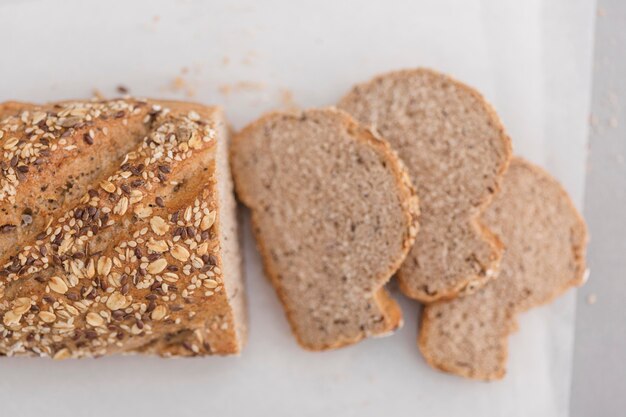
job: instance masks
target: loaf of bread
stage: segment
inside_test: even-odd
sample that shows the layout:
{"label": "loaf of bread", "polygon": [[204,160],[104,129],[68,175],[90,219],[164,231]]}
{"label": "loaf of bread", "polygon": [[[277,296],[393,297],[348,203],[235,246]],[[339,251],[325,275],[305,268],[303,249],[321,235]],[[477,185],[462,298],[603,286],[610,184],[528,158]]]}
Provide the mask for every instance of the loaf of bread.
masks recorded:
{"label": "loaf of bread", "polygon": [[273,113],[265,116],[245,128],[234,138],[231,150],[231,163],[238,197],[251,209],[253,227],[266,272],[276,289],[298,342],[308,350],[321,350],[335,348],[354,343],[368,336],[388,334],[401,324],[401,311],[383,287],[404,259],[417,234],[418,201],[403,165],[386,142],[360,126],[346,113],[330,108],[290,113]]}
{"label": "loaf of bread", "polygon": [[546,172],[520,159],[514,159],[505,176],[501,191],[483,216],[488,227],[500,236],[506,247],[499,276],[473,294],[428,305],[424,308],[419,340],[419,346],[427,361],[434,367],[462,376],[485,380],[502,378],[505,374],[507,351],[507,336],[516,329],[515,317],[519,313],[550,301],[570,287],[580,285],[583,281],[585,270],[586,227],[582,218],[561,186]]}
{"label": "loaf of bread", "polygon": [[408,168],[421,202],[420,232],[414,246],[398,273],[400,288],[408,296],[424,302],[453,297],[464,291],[468,292],[478,287],[495,275],[502,252],[502,247],[496,236],[481,224],[478,218],[498,188],[511,156],[511,144],[496,113],[477,91],[445,75],[427,69],[417,69],[388,73],[356,86],[340,101],[339,106],[365,125],[379,132],[397,152]]}
{"label": "loaf of bread", "polygon": [[235,206],[227,157],[228,132],[221,110],[194,104],[130,100],[60,102],[41,106],[22,103],[6,103],[0,106],[0,300],[0,356],[32,355],[64,359],[139,352],[169,356],[186,356],[239,353],[246,337],[245,308]]}

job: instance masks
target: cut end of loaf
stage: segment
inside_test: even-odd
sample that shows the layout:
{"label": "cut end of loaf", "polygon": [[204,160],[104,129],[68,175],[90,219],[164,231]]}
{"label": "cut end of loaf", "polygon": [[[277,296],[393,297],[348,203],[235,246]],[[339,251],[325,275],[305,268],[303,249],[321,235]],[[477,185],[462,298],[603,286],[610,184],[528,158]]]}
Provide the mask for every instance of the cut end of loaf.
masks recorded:
{"label": "cut end of loaf", "polygon": [[398,153],[408,169],[421,201],[420,233],[413,248],[398,273],[400,288],[407,296],[426,302],[453,297],[460,293],[480,287],[493,276],[501,256],[501,246],[497,238],[478,224],[477,219],[499,187],[499,183],[511,157],[511,144],[498,117],[492,108],[477,91],[443,74],[428,69],[414,69],[383,74],[365,83],[357,85],[340,101],[339,107],[352,115],[359,121],[380,133]]}
{"label": "cut end of loaf", "polygon": [[311,350],[331,349],[357,342],[364,337],[388,333],[398,327],[401,321],[401,313],[396,303],[387,294],[383,286],[399,266],[411,245],[417,232],[417,199],[403,166],[386,143],[355,123],[347,114],[333,109],[321,109],[295,113],[272,113],[251,124],[235,137],[230,154],[238,197],[251,209],[254,230],[267,274],[275,287],[297,339],[302,346]]}
{"label": "cut end of loaf", "polygon": [[587,236],[584,221],[559,183],[543,170],[516,157],[512,162],[504,179],[501,191],[483,216],[483,220],[488,227],[500,236],[506,248],[498,277],[473,294],[425,306],[418,344],[427,361],[433,366],[448,372],[467,377],[486,380],[502,378],[505,374],[508,335],[517,329],[516,314],[549,302],[572,286],[580,285],[584,279]]}

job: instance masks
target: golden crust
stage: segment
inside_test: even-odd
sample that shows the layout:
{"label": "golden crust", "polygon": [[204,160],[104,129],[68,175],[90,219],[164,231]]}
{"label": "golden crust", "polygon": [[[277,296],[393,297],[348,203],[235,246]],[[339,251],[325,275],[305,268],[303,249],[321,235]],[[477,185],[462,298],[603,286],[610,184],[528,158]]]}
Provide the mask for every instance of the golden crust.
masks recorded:
{"label": "golden crust", "polygon": [[[85,147],[97,140],[108,141],[104,129],[111,125],[111,117],[126,126],[131,115],[141,115],[147,134],[136,139],[137,147],[127,154],[111,175],[99,183],[89,184],[88,191],[68,210],[51,219],[42,232],[29,242],[23,242],[20,251],[0,267],[0,355],[39,355],[58,359],[138,352],[186,356],[237,353],[242,346],[235,329],[235,319],[224,288],[219,240],[219,208],[216,194],[215,159],[216,140],[216,125],[223,122],[219,110],[185,103],[118,100],[98,103],[106,108],[89,128],[99,133],[82,140]],[[57,103],[69,118],[91,107],[84,102]],[[50,143],[61,140],[64,133],[83,122],[73,119],[72,126],[54,130]],[[30,170],[25,173],[38,181],[54,173],[49,170]],[[43,111],[43,115],[32,112],[22,118],[53,118],[56,125],[60,114],[52,116]],[[67,157],[70,151],[51,152],[51,156]],[[65,138],[80,138],[80,133],[66,134]],[[17,194],[26,186],[16,185]],[[23,136],[27,142],[39,139]]]}
{"label": "golden crust", "polygon": [[41,106],[18,103],[6,103],[0,108],[6,116],[0,120],[1,151],[0,160],[0,264],[2,264],[45,229],[47,223],[74,206],[93,182],[99,182],[112,174],[125,154],[134,148],[147,132],[148,123],[142,122],[150,108],[145,102],[116,100],[108,102],[53,103]]}

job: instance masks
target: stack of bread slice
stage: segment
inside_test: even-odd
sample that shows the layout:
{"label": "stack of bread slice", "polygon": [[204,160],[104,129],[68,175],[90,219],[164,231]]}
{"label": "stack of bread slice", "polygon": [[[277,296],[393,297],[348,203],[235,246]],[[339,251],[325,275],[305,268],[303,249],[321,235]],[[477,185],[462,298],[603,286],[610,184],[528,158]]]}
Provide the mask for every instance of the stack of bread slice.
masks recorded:
{"label": "stack of bread slice", "polygon": [[237,194],[252,211],[254,230],[266,270],[284,306],[295,336],[303,347],[317,351],[351,344],[365,337],[391,333],[401,322],[401,311],[382,287],[395,273],[403,294],[425,304],[418,344],[429,364],[449,372],[478,379],[500,378],[504,375],[507,335],[515,329],[515,314],[546,302],[572,286],[581,284],[585,268],[584,254],[587,237],[584,223],[563,188],[544,171],[512,155],[511,142],[494,110],[476,90],[443,74],[425,68],[387,73],[355,87],[343,97],[336,108],[269,114],[242,130],[232,142],[231,159]]}

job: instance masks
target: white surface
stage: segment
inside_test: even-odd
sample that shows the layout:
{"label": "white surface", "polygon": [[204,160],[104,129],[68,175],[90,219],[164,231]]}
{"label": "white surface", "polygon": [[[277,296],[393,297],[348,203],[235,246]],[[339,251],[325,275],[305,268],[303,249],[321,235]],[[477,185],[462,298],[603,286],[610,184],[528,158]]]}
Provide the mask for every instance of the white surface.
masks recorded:
{"label": "white surface", "polygon": [[[331,105],[355,82],[364,80],[381,71],[414,66],[430,66],[447,72],[479,88],[495,106],[507,126],[517,152],[549,168],[581,203],[584,185],[594,0],[510,1],[317,1],[313,2],[240,0],[232,2],[170,1],[0,1],[0,100],[14,99],[40,101],[90,96],[94,87],[111,96],[118,84],[128,85],[135,96],[186,98],[185,91],[172,91],[172,81],[179,75],[195,94],[192,100],[223,105],[236,128],[255,118],[262,112],[282,105],[283,89],[292,90],[296,104],[307,106]],[[533,416],[567,416],[573,333],[574,298],[572,292],[550,306],[529,312],[520,319],[520,331],[511,337],[508,375],[504,381],[489,384],[468,381],[429,369],[415,346],[418,305],[403,298],[405,327],[392,337],[367,341],[352,347],[324,354],[304,352],[294,343],[274,292],[263,277],[246,222],[246,250],[250,313],[250,339],[242,357],[181,360],[129,357],[56,363],[44,360],[0,359],[0,416],[115,415],[193,416],[204,415],[324,415]]]}

